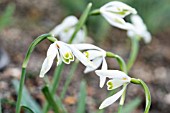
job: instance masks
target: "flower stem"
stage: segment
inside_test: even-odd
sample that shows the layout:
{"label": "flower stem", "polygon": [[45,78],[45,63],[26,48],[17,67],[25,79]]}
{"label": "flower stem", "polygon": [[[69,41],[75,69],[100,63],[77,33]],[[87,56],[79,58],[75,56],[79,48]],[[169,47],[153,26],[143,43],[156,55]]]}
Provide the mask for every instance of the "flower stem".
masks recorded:
{"label": "flower stem", "polygon": [[99,15],[100,13],[100,9],[96,9],[92,11],[91,10],[90,15]]}
{"label": "flower stem", "polygon": [[143,88],[145,92],[146,104],[144,113],[149,113],[149,111],[151,104],[151,97],[149,89],[145,82],[143,82],[143,81],[139,79],[131,78],[131,83],[138,84],[140,84]]}
{"label": "flower stem", "polygon": [[31,44],[27,52],[22,65],[22,75],[21,76],[19,88],[17,101],[16,106],[16,113],[20,113],[20,108],[21,110],[20,105],[21,105],[22,93],[25,79],[26,69],[28,63],[32,52],[36,46],[38,44],[44,40],[49,37],[51,37],[51,35],[49,34],[45,34],[43,35],[42,35],[35,39]]}
{"label": "flower stem", "polygon": [[79,22],[78,22],[75,30],[72,36],[69,41],[69,43],[73,43],[72,42],[77,33],[83,26],[87,19],[92,6],[92,3],[89,3],[87,6],[87,7],[80,18]]}
{"label": "flower stem", "polygon": [[62,101],[63,99],[64,98],[69,85],[74,75],[75,70],[76,70],[79,63],[79,62],[80,61],[76,60],[71,67],[71,69],[68,75],[65,83],[62,91],[60,97]]}
{"label": "flower stem", "polygon": [[110,52],[106,52],[106,56],[111,58],[115,58],[119,64],[120,68],[123,72],[127,73],[126,64],[125,62],[120,56]]}
{"label": "flower stem", "polygon": [[[55,92],[58,87],[60,79],[60,76],[64,67],[64,63],[62,63],[62,64],[57,67],[56,67],[53,80],[52,82],[52,86],[50,90],[52,91],[50,91],[53,97],[55,94]],[[43,108],[43,113],[47,113],[50,108],[50,104],[47,102],[46,102]]]}
{"label": "flower stem", "polygon": [[136,60],[139,49],[139,41],[137,37],[135,37],[131,39],[132,44],[131,49],[131,51],[129,59],[127,63],[127,68],[128,72],[129,72],[135,61]]}

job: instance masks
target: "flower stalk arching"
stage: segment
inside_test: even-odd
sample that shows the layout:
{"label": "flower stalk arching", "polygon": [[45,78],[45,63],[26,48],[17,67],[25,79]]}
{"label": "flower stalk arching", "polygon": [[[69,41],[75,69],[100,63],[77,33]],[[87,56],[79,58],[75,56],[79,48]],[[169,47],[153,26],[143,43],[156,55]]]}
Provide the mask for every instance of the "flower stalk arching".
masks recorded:
{"label": "flower stalk arching", "polygon": [[36,46],[41,42],[47,38],[50,37],[49,40],[52,41],[54,40],[50,34],[44,34],[40,36],[33,41],[29,47],[29,48],[24,59],[22,66],[22,72],[20,82],[19,88],[17,101],[16,106],[16,113],[20,113],[20,108],[22,96],[22,93],[24,85],[26,70],[26,68],[30,58],[31,54]]}
{"label": "flower stalk arching", "polygon": [[149,111],[151,104],[151,97],[149,89],[145,82],[144,82],[140,79],[131,78],[131,83],[138,84],[142,86],[144,90],[145,94],[146,102],[145,109],[144,113],[149,113]]}

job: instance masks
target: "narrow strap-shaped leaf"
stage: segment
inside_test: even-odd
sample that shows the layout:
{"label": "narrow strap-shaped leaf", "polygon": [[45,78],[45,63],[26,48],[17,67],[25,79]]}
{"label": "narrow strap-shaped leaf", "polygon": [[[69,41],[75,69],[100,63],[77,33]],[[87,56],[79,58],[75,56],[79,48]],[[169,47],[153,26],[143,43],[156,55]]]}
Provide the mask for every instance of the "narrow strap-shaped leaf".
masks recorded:
{"label": "narrow strap-shaped leaf", "polygon": [[0,113],[2,113],[1,101],[1,98],[0,101]]}
{"label": "narrow strap-shaped leaf", "polygon": [[[27,107],[32,109],[32,111],[34,111],[36,113],[41,113],[42,112],[40,106],[39,105],[32,97],[25,86],[23,86],[23,93],[21,103],[22,106],[27,106]],[[19,89],[19,81],[15,79],[12,81],[12,85],[13,84],[15,90],[16,90],[17,93]]]}
{"label": "narrow strap-shaped leaf", "polygon": [[69,85],[74,75],[75,70],[76,70],[79,63],[79,62],[80,61],[76,60],[71,67],[71,69],[68,75],[65,83],[60,97],[62,101],[63,97],[64,98]]}
{"label": "narrow strap-shaped leaf", "polygon": [[76,112],[77,113],[85,113],[86,97],[86,82],[83,80],[80,85],[80,89],[78,102],[78,106]]}
{"label": "narrow strap-shaped leaf", "polygon": [[58,105],[56,101],[55,103],[55,100],[51,93],[50,92],[49,88],[47,87],[49,86],[44,86],[42,89],[42,91],[45,97],[48,102],[52,107],[55,112],[56,113],[63,113],[63,110],[62,112],[60,105],[59,107],[59,103]]}
{"label": "narrow strap-shaped leaf", "polygon": [[69,41],[69,43],[72,43],[73,40],[78,31],[81,29],[85,22],[86,21],[91,9],[92,5],[92,3],[89,3],[87,7],[80,18],[78,23],[77,24],[76,28],[72,36]]}
{"label": "narrow strap-shaped leaf", "polygon": [[24,109],[26,113],[35,113],[32,111],[33,110],[28,107],[23,105],[20,107]]}
{"label": "narrow strap-shaped leaf", "polygon": [[126,105],[125,104],[124,108],[121,113],[132,113],[135,108],[141,103],[141,99],[137,97],[138,98],[136,98],[130,102]]}

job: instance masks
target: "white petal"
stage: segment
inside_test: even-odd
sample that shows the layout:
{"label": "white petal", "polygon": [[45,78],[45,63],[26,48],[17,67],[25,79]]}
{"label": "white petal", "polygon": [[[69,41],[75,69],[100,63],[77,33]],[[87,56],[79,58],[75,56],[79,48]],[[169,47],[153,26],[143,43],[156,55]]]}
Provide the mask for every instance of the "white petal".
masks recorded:
{"label": "white petal", "polygon": [[51,44],[47,52],[47,56],[44,61],[42,65],[42,67],[40,73],[40,77],[44,77],[44,75],[48,72],[52,65],[53,61],[58,53],[58,51],[55,45],[55,43]]}
{"label": "white petal", "polygon": [[121,71],[117,70],[97,70],[95,71],[98,76],[109,77],[107,78],[117,79],[121,79],[127,82],[130,82],[131,79],[128,75]]}
{"label": "white petal", "polygon": [[121,86],[125,83],[126,83],[126,81],[119,79],[112,79],[108,81],[107,84],[107,90],[112,90],[117,88]]}
{"label": "white petal", "polygon": [[89,60],[92,60],[98,57],[102,57],[103,55],[103,53],[101,51],[97,50],[87,50],[89,51],[85,51],[84,53]]}
{"label": "white petal", "polygon": [[[106,77],[104,76],[99,76],[100,81],[99,85],[101,89],[104,85],[106,80]],[[108,66],[107,68],[107,64],[104,56],[103,58],[102,69],[100,70],[107,70]]]}
{"label": "white petal", "polygon": [[86,35],[84,30],[80,29],[77,33],[72,43],[74,44],[79,43],[81,43],[85,41],[85,39]]}
{"label": "white petal", "polygon": [[75,16],[68,16],[68,17],[64,19],[62,23],[54,28],[50,33],[55,36],[58,36],[60,32],[64,32],[63,31],[70,28],[71,27],[75,26],[77,24],[78,20]]}
{"label": "white petal", "polygon": [[72,57],[70,54],[72,54],[72,52],[70,48],[68,47],[66,43],[60,41],[56,41],[58,42],[56,43],[59,48],[60,55],[66,59],[68,59]]}
{"label": "white petal", "polygon": [[107,63],[105,59],[105,57],[103,57],[102,70],[107,70],[108,68]]}
{"label": "white petal", "polygon": [[114,13],[122,17],[123,18],[131,13],[134,14],[138,13],[137,12],[135,9],[124,3],[117,1],[112,1],[114,2],[110,2],[106,4],[102,7],[100,9],[102,13],[102,11],[105,12],[105,11]]}
{"label": "white petal", "polygon": [[102,109],[112,104],[117,100],[118,100],[125,90],[127,88],[125,87],[117,93],[112,96],[109,97],[104,100],[100,106],[99,109]]}
{"label": "white petal", "polygon": [[86,67],[85,71],[83,72],[86,73],[96,70],[99,66],[100,66],[102,62],[102,57],[101,59],[100,57],[95,59],[91,62],[95,65],[95,68]]}
{"label": "white petal", "polygon": [[100,51],[104,51],[104,50],[94,45],[90,44],[82,43],[84,44],[72,44],[73,46],[79,50],[84,50],[95,49]]}
{"label": "white petal", "polygon": [[144,38],[145,43],[150,43],[152,38],[150,33],[149,32],[145,32],[143,35],[143,40]]}
{"label": "white petal", "polygon": [[85,66],[95,68],[95,65],[87,58],[86,57],[83,53],[82,53],[76,48],[72,45],[68,45],[77,59],[81,61],[79,62],[83,62],[81,63],[85,65]]}
{"label": "white petal", "polygon": [[130,29],[126,22],[124,21],[125,20],[120,17],[113,14],[109,12],[104,12],[106,13],[102,13],[103,16],[111,25],[121,29],[127,30]]}

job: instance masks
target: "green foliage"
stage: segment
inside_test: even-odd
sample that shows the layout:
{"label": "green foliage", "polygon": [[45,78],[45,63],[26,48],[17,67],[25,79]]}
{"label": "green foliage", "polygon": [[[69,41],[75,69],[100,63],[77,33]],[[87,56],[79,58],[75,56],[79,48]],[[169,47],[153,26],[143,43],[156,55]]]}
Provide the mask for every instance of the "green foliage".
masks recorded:
{"label": "green foliage", "polygon": [[26,113],[34,113],[29,107],[25,106],[21,106],[21,108],[25,110]]}
{"label": "green foliage", "polygon": [[79,97],[78,101],[78,105],[76,113],[85,113],[86,97],[86,82],[84,81],[82,81],[80,85]]}
{"label": "green foliage", "polygon": [[127,104],[126,104],[121,113],[131,113],[138,107],[141,102],[141,99],[137,97],[138,98],[136,98]]}
{"label": "green foliage", "polygon": [[9,4],[6,8],[2,15],[0,17],[0,31],[5,27],[9,25],[12,21],[12,16],[14,12],[15,8],[15,4]]}
{"label": "green foliage", "polygon": [[169,23],[170,17],[170,12],[169,14],[170,9],[169,4],[169,0],[122,0],[122,1],[127,3],[134,7],[138,11],[139,15],[141,15],[143,17],[144,21],[148,27],[149,30],[154,33],[163,28],[165,28],[169,26],[170,26],[170,21]]}
{"label": "green foliage", "polygon": [[[38,113],[42,113],[41,109],[39,105],[32,97],[25,86],[24,85],[23,90],[21,104],[23,106],[25,106],[32,109],[33,112]],[[12,81],[15,91],[18,92],[19,88],[19,81],[15,79]]]}
{"label": "green foliage", "polygon": [[1,98],[0,101],[0,113],[2,113],[1,101]]}

